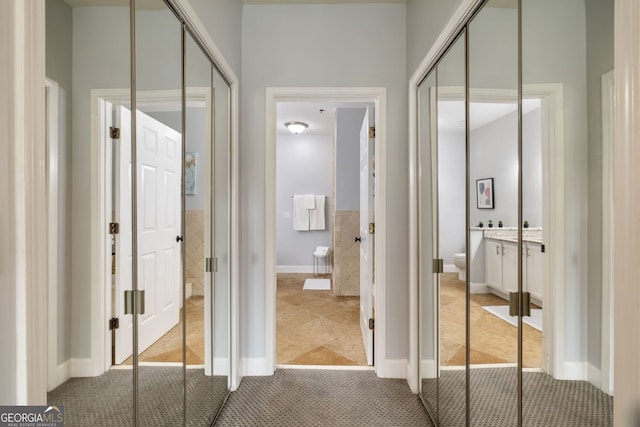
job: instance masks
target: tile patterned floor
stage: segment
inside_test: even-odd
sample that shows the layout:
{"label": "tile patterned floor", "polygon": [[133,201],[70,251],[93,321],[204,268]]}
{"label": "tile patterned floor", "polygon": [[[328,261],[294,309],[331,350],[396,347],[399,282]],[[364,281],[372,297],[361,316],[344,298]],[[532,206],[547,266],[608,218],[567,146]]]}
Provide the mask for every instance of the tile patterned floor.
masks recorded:
{"label": "tile patterned floor", "polygon": [[277,363],[299,365],[366,365],[366,360],[359,323],[359,297],[334,297],[331,291],[303,290],[304,280],[312,276],[308,274],[281,274],[277,278],[277,298],[276,302],[277,326]]}
{"label": "tile patterned floor", "polygon": [[[186,352],[187,365],[204,365],[204,296],[192,296],[186,302],[187,347]],[[182,321],[144,351],[139,357],[139,361],[144,362],[182,362]],[[128,358],[123,364],[132,364],[132,358]],[[182,319],[182,311],[179,316]]]}
{"label": "tile patterned floor", "polygon": [[[493,294],[471,294],[471,364],[517,363],[517,328],[482,309],[482,306],[507,305],[507,301]],[[465,284],[457,279],[457,273],[443,273],[441,277],[441,294],[440,298],[441,310],[441,361],[444,366],[460,366],[465,364]],[[529,368],[541,368],[542,346],[542,332],[524,324],[523,335],[523,366]]]}

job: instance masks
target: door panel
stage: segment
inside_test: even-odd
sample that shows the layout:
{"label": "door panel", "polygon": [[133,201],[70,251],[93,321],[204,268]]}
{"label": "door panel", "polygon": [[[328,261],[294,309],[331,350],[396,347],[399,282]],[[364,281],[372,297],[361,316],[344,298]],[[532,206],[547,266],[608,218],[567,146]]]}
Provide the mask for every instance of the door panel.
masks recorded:
{"label": "door panel", "polygon": [[369,137],[369,130],[373,123],[373,110],[368,106],[360,132],[360,241],[360,323],[368,366],[374,364],[374,333],[369,324],[369,319],[374,319],[373,307],[374,293],[374,278],[373,274],[374,256],[374,234],[369,232],[369,224],[373,222],[373,205],[372,201],[373,193],[373,158],[372,141]]}

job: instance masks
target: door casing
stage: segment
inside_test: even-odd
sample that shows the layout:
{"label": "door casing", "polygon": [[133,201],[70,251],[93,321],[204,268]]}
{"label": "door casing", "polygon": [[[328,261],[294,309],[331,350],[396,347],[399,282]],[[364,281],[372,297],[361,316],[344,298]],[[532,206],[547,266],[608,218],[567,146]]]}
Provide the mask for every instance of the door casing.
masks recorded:
{"label": "door casing", "polygon": [[[375,203],[376,221],[376,241],[374,257],[376,296],[374,307],[375,317],[374,342],[376,343],[374,351],[375,369],[377,376],[382,377],[392,374],[386,366],[385,314],[386,242],[386,136],[387,128],[386,117],[387,113],[386,88],[378,87],[325,88],[267,87],[266,93],[265,195],[265,267],[266,359],[264,369],[254,371],[263,375],[272,375],[276,369],[276,103],[286,101],[328,102],[332,101],[353,102],[374,102],[376,133],[375,160],[376,168],[376,199]],[[254,372],[243,372],[246,375]]]}

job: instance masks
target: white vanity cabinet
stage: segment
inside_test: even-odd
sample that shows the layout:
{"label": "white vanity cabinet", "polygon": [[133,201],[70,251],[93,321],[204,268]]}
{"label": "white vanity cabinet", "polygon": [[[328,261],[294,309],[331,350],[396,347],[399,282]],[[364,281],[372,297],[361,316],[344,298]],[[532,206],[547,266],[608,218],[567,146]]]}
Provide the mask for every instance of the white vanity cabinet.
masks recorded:
{"label": "white vanity cabinet", "polygon": [[542,245],[537,243],[527,242],[525,245],[525,249],[523,255],[523,264],[525,268],[524,276],[525,280],[524,286],[526,291],[530,293],[532,297],[542,301],[543,292],[542,287],[543,256]]}
{"label": "white vanity cabinet", "polygon": [[486,284],[491,287],[501,290],[502,288],[502,245],[500,241],[489,239],[485,239],[485,264]]}
{"label": "white vanity cabinet", "polygon": [[502,291],[506,293],[514,292],[518,292],[518,249],[516,243],[502,242]]}
{"label": "white vanity cabinet", "polygon": [[[503,293],[517,292],[518,286],[518,250],[517,243],[494,239],[485,239],[484,243],[485,249],[485,280],[487,285]],[[523,249],[523,290],[530,293],[533,298],[542,301],[542,284],[543,254],[540,243],[525,242]]]}

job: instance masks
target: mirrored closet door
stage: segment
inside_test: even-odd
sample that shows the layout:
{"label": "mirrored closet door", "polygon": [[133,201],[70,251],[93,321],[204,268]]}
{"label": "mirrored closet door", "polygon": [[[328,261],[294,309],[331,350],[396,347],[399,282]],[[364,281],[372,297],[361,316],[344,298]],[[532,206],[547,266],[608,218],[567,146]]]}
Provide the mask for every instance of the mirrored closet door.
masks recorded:
{"label": "mirrored closet door", "polygon": [[521,425],[612,426],[610,336],[610,313],[599,297],[610,295],[611,282],[602,273],[606,263],[600,238],[602,207],[593,201],[603,198],[601,165],[590,159],[601,151],[603,135],[599,127],[606,119],[607,92],[601,89],[612,64],[612,2],[489,1],[482,2],[439,57],[434,59],[417,88],[418,141],[419,325],[420,395],[435,424],[443,426],[476,425],[509,426]]}
{"label": "mirrored closet door", "polygon": [[[231,104],[229,84],[169,0],[131,1],[130,7],[117,7],[108,1],[89,7],[71,7],[62,0],[51,0],[47,5],[47,27],[59,29],[69,19],[64,37],[53,30],[46,49],[48,58],[70,58],[66,69],[61,62],[51,61],[46,68],[52,80],[61,79],[63,89],[74,95],[59,100],[67,112],[69,136],[62,146],[64,155],[75,160],[63,172],[78,178],[71,188],[78,201],[85,191],[92,205],[73,209],[77,229],[86,225],[86,233],[75,233],[73,244],[82,255],[60,261],[69,265],[69,277],[90,276],[91,289],[80,289],[77,283],[61,279],[52,285],[66,309],[51,313],[59,327],[54,332],[57,355],[51,361],[49,404],[65,404],[65,418],[75,425],[210,425],[229,394],[230,352],[230,208]],[[66,368],[81,354],[90,355],[86,363],[91,369]],[[87,338],[81,336],[86,328],[70,327],[72,322],[87,325]],[[88,388],[96,395],[87,399]]]}

